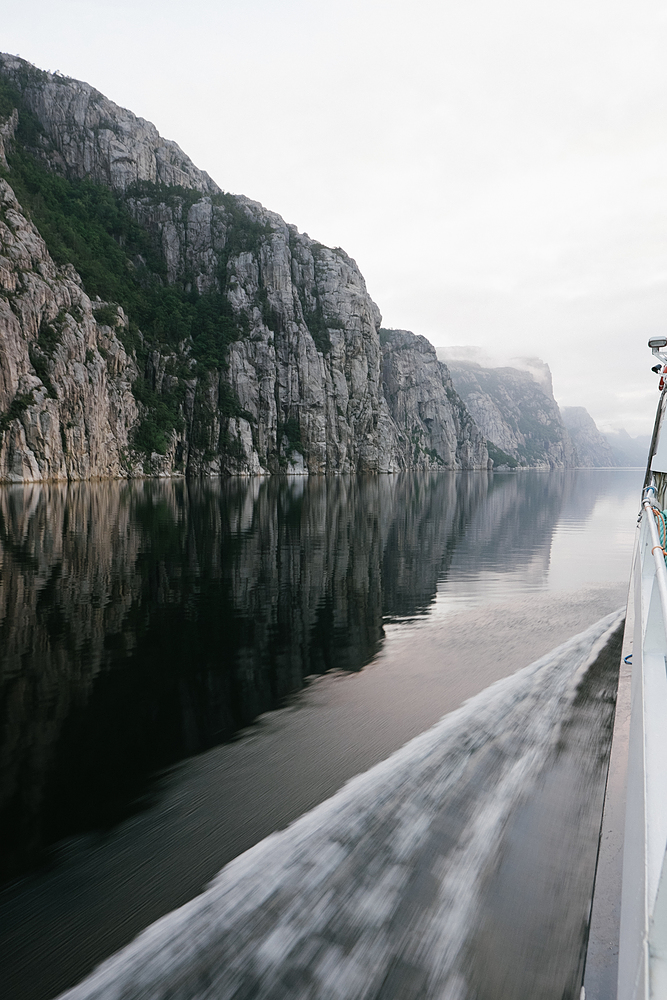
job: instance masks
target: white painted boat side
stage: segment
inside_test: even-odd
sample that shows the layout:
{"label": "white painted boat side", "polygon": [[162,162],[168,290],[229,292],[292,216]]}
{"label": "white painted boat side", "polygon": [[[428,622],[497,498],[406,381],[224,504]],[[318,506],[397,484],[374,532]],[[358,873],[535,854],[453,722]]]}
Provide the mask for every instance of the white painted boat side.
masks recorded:
{"label": "white painted boat side", "polygon": [[[664,555],[657,543],[656,519],[651,510],[644,508],[635,549],[630,600],[634,602],[634,630],[632,676],[632,699],[629,742],[627,798],[623,856],[618,977],[618,1000],[667,1000],[667,867],[665,860],[667,836],[667,574]],[[660,448],[661,432],[665,407],[664,393],[660,404],[649,467],[656,475],[658,507],[665,508],[665,484],[660,479],[667,474],[667,447]],[[656,497],[656,490],[644,496]]]}

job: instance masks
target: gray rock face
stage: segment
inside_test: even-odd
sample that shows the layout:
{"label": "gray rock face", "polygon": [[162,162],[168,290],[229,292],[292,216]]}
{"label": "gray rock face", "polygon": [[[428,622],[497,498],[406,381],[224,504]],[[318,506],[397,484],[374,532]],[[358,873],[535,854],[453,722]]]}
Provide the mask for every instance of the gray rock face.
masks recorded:
{"label": "gray rock face", "polygon": [[0,123],[0,167],[8,170],[8,165],[6,155],[5,144],[13,141],[18,123],[18,112],[15,108],[8,118]]}
{"label": "gray rock face", "polygon": [[[138,371],[113,330],[96,322],[91,302],[72,267],[56,268],[36,228],[24,217],[9,185],[0,179],[0,479],[12,482],[121,476],[134,471],[128,451],[130,429],[137,420],[138,409],[130,386]],[[119,313],[118,326],[127,320]]]}
{"label": "gray rock face", "polygon": [[197,168],[175,143],[162,138],[153,124],[114,104],[88,84],[58,74],[44,73],[20,58],[0,53],[0,71],[20,92],[27,106],[37,117],[44,127],[52,145],[44,154],[54,166],[71,176],[85,177],[121,190],[137,182],[146,181],[212,192],[219,190],[207,174]]}
{"label": "gray rock face", "polygon": [[414,467],[432,467],[439,464],[442,468],[453,469],[483,466],[486,449],[485,441],[454,388],[447,366],[438,360],[434,347],[423,337],[403,330],[381,330],[384,390],[392,418],[399,429],[400,443],[411,449],[412,455],[406,455]]}
{"label": "gray rock face", "polygon": [[[14,214],[39,248],[38,256],[49,274],[52,301],[23,280],[9,256],[8,282],[17,282],[32,321],[0,330],[3,342],[1,413],[7,426],[0,454],[9,456],[8,436],[12,439],[11,458],[0,460],[0,479],[20,477],[27,468],[34,479],[76,474],[94,475],[187,473],[192,475],[357,472],[390,472],[405,468],[487,468],[486,447],[458,398],[449,398],[442,374],[437,405],[429,387],[422,401],[404,364],[389,366],[391,409],[384,392],[379,327],[382,318],[355,263],[343,250],[324,247],[251,199],[225,194],[173,144],[162,139],[151,124],[114,105],[87,84],[39,71],[16,57],[0,56],[0,74],[20,95],[23,111],[0,126],[4,149],[22,113],[35,116],[41,132],[28,152],[48,169],[75,181],[85,177],[116,191],[121,206],[148,237],[164,268],[164,281],[185,293],[213,297],[234,331],[228,338],[224,361],[201,365],[188,335],[178,346],[144,337],[146,361],[124,351],[120,339],[107,328],[110,345],[99,358],[101,384],[85,404],[73,355],[55,349],[35,367],[29,349],[41,326],[65,310],[68,316],[62,350],[74,352],[73,338],[80,337],[83,351],[96,352],[97,333],[82,332],[93,308],[75,271],[58,272],[37,232],[14,206]],[[137,428],[169,394],[178,400],[178,419],[167,430],[168,441],[160,452],[146,453],[134,446]],[[17,414],[14,401],[31,383],[51,421],[48,449],[21,451],[28,424],[36,419],[29,406]],[[117,436],[100,455],[93,445],[86,460],[78,458],[79,441],[98,426]],[[426,414],[414,419],[431,443],[415,453],[415,442],[405,432],[405,416],[413,402]],[[109,402],[108,416],[94,412],[106,400],[105,392],[121,393],[124,403]],[[147,262],[140,255],[128,259],[127,268],[144,274]],[[67,454],[57,446],[63,426],[72,439]],[[411,351],[422,381],[424,351]],[[131,391],[138,377],[147,390],[135,400]],[[72,379],[78,387],[77,403],[63,408],[61,400],[73,398]],[[74,300],[82,302],[82,320],[67,310]],[[50,393],[39,371],[49,366]],[[128,317],[120,310],[119,333],[127,328]],[[434,357],[428,362],[435,373],[440,370]]]}
{"label": "gray rock face", "polygon": [[576,465],[576,453],[551,390],[551,380],[541,370],[539,381],[530,372],[513,368],[485,368],[476,363],[458,361],[449,363],[453,384],[482,432],[493,446],[488,449],[497,467],[509,458],[519,466],[553,468]]}
{"label": "gray rock face", "polygon": [[564,407],[561,412],[564,423],[569,433],[576,450],[577,465],[581,467],[612,467],[618,464],[607,441],[598,429],[593,419],[584,407]]}

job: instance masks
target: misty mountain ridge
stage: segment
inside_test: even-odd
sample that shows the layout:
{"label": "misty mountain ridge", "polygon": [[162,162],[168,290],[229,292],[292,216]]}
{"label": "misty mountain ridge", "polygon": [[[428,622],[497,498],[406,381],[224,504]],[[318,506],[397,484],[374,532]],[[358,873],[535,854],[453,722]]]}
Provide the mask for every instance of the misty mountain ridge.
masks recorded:
{"label": "misty mountain ridge", "polygon": [[604,436],[616,460],[617,466],[635,468],[646,468],[651,440],[650,434],[631,437],[625,429],[612,432],[606,432]]}
{"label": "misty mountain ridge", "polygon": [[[552,378],[548,364],[538,358],[494,355],[477,346],[452,346],[438,349],[438,356],[448,364],[457,390],[466,402],[476,421],[491,442],[490,453],[498,465],[504,463],[496,448],[517,463],[504,461],[511,467],[552,464],[555,440],[560,437],[561,446],[567,451],[566,434],[574,449],[574,456],[565,462],[580,467],[644,467],[650,443],[650,434],[632,439],[625,430],[602,434],[584,406],[559,408],[553,396]],[[542,424],[551,440],[545,440],[543,457],[537,453],[529,413],[530,406],[537,422]],[[546,410],[530,382],[531,378],[549,399]]]}
{"label": "misty mountain ridge", "polygon": [[477,364],[484,368],[510,368],[530,373],[533,377],[549,394],[553,395],[552,375],[548,364],[536,356],[520,356],[498,353],[492,354],[480,347],[472,345],[458,345],[438,348],[438,357],[447,364]]}

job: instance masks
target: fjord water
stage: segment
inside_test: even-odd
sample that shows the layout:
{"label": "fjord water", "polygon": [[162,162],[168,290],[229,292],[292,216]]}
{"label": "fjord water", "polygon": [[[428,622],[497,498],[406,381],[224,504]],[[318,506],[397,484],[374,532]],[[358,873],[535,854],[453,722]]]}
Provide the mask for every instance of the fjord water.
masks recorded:
{"label": "fjord water", "polygon": [[[226,862],[334,794],[348,778],[375,765],[471,696],[536,659],[624,604],[641,473],[611,470],[498,475],[456,474],[237,481],[108,483],[3,488],[0,492],[2,703],[2,856],[7,887],[0,898],[0,976],[11,997],[48,997],[73,984],[152,921],[198,894]],[[555,881],[572,886],[577,937],[563,933],[576,972],[595,859],[595,809],[600,807],[612,680],[608,669],[580,710],[574,693],[529,752],[518,727],[495,733],[484,751],[487,765],[498,758],[500,738],[522,764],[533,753],[532,787],[540,787],[546,813],[574,816],[584,832],[580,858],[562,859]],[[490,914],[526,910],[526,872],[515,862],[527,840],[543,838],[525,780],[501,798],[500,825],[466,897],[470,914],[459,951],[457,996],[505,997],[517,989],[496,954],[513,948],[495,939]],[[438,813],[448,816],[446,837],[456,846],[455,816],[493,812],[487,796],[501,769],[465,764],[467,779],[439,799]],[[562,965],[564,958],[533,916],[531,954],[522,940],[513,946],[527,967]],[[546,763],[561,730],[586,749],[574,785]],[[423,971],[401,972],[401,948],[392,946],[393,976],[415,977],[414,996]],[[544,893],[542,928],[553,920],[554,879]],[[396,802],[428,819],[429,812],[398,793]],[[277,972],[283,995],[324,995],[297,985],[290,994]],[[557,995],[532,981],[533,996]],[[396,941],[408,932],[394,913]],[[371,995],[389,995],[386,977]],[[388,868],[376,872],[376,884],[392,877]],[[539,853],[531,845],[533,870],[540,868]]]}

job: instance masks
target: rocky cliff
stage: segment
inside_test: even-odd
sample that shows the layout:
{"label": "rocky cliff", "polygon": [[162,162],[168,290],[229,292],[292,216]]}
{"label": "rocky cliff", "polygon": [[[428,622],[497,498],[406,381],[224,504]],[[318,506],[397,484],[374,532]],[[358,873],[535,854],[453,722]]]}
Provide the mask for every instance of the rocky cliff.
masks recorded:
{"label": "rocky cliff", "polygon": [[[112,327],[96,320],[90,298],[83,292],[80,279],[71,266],[56,267],[35,227],[25,217],[8,183],[0,179],[0,444],[0,479],[13,481],[74,478],[115,477],[131,471],[133,464],[129,449],[130,433],[138,418],[138,407],[131,388],[138,374],[135,360],[128,355]],[[123,313],[114,309],[117,326],[127,323]]]}
{"label": "rocky cliff", "polygon": [[438,359],[434,347],[423,337],[409,331],[381,329],[380,334],[382,349],[382,374],[384,395],[394,422],[397,427],[401,446],[410,450],[412,467],[473,468],[478,466],[480,459],[476,437],[477,429],[471,415],[455,389],[447,366]]}
{"label": "rocky cliff", "polygon": [[497,465],[555,468],[577,465],[577,455],[553,395],[550,372],[548,366],[533,359],[530,370],[507,367],[484,367],[476,362],[448,359],[448,365],[455,388],[489,443],[489,453]]}
{"label": "rocky cliff", "polygon": [[[174,144],[161,138],[154,126],[109,101],[87,84],[38,70],[16,57],[0,55],[0,165],[2,172],[0,340],[0,480],[12,481],[130,475],[387,472],[408,468],[486,468],[487,446],[441,369],[429,362],[432,373],[423,379],[423,348],[411,352],[421,374],[410,373],[405,346],[380,350],[380,314],[354,261],[343,250],[326,248],[257,203],[223,191]],[[421,415],[406,417],[415,406]]]}
{"label": "rocky cliff", "polygon": [[563,420],[575,447],[578,467],[612,467],[619,465],[608,442],[598,429],[593,419],[584,407],[564,407],[561,411]]}

